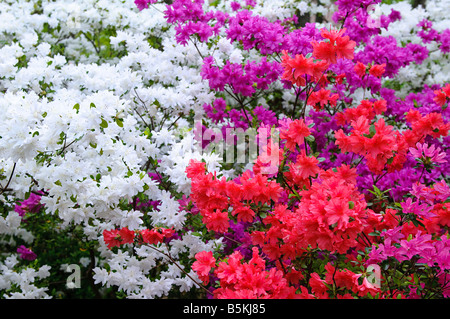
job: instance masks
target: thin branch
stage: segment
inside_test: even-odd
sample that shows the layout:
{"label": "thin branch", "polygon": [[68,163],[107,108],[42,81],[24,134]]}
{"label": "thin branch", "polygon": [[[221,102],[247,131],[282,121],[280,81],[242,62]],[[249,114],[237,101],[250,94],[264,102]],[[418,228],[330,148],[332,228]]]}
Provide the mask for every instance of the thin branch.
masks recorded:
{"label": "thin branch", "polygon": [[167,129],[170,130],[171,129],[173,125],[175,125],[178,120],[183,116],[182,112],[175,120]]}
{"label": "thin branch", "polygon": [[152,245],[147,246],[151,248],[165,256],[178,268],[189,278],[197,285],[208,293],[211,294],[212,294],[205,286],[201,284],[186,272],[174,259],[170,254],[171,253],[165,253]]}
{"label": "thin branch", "polygon": [[200,51],[196,43],[197,42],[195,42],[191,39],[190,39],[191,41],[194,45],[198,53],[203,60],[204,58],[204,57],[202,53]]}
{"label": "thin branch", "polygon": [[244,101],[240,99],[239,98],[237,95],[235,95],[227,89],[225,88],[224,87],[224,91],[228,93],[233,99],[237,101],[242,108],[244,114],[249,125],[251,126],[251,122],[246,111]]}
{"label": "thin branch", "polygon": [[6,185],[6,186],[1,188],[0,195],[2,195],[8,188],[12,180],[12,178],[14,174],[16,166],[16,163],[14,163],[13,168],[8,181]]}
{"label": "thin branch", "polygon": [[[150,113],[145,102],[142,99],[137,92],[136,88],[134,88],[134,91],[136,96],[141,103],[148,115]],[[151,123],[151,127],[150,127],[139,113],[138,113],[135,108],[136,113],[139,115],[141,119],[147,127],[151,128],[151,130],[154,130],[155,126],[153,121],[153,117],[151,116],[149,116]]]}
{"label": "thin branch", "polygon": [[297,92],[293,107],[292,115],[295,119],[295,114],[298,101],[300,93],[304,91],[304,88],[301,92],[299,88],[297,88]]}
{"label": "thin branch", "polygon": [[85,32],[84,31],[80,31],[85,37],[93,46],[97,54],[101,53],[100,52],[100,50],[97,46],[94,40],[89,38]]}

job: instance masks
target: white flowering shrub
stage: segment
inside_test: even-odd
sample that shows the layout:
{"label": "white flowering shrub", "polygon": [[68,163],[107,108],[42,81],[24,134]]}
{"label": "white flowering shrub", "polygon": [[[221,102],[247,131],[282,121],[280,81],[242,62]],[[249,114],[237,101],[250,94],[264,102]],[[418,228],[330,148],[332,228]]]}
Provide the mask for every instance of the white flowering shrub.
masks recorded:
{"label": "white flowering shrub", "polygon": [[[1,290],[4,297],[54,297],[76,294],[77,290],[66,289],[64,280],[69,274],[59,268],[64,264],[76,264],[82,267],[82,286],[97,285],[89,294],[98,294],[101,287],[113,287],[134,296],[150,298],[167,294],[174,284],[182,287],[181,291],[189,291],[194,282],[179,271],[170,271],[172,262],[161,254],[143,249],[113,253],[106,249],[102,237],[103,230],[122,226],[134,230],[159,225],[180,230],[186,221],[185,213],[178,201],[181,195],[189,193],[189,183],[184,171],[190,159],[205,159],[211,169],[219,169],[217,156],[206,156],[198,153],[187,118],[200,111],[203,104],[211,101],[212,95],[195,69],[200,61],[194,46],[184,47],[177,45],[161,12],[162,7],[140,13],[132,1],[56,1],[9,1],[1,4],[1,48],[0,107],[2,116],[0,125],[1,197],[0,234],[3,246],[1,258]],[[221,240],[204,243],[198,236],[188,233],[172,243],[169,253],[176,261],[181,253],[193,254],[204,249],[217,249]],[[21,244],[31,248],[38,257],[29,268],[29,279],[11,278],[14,267],[23,267],[16,250]],[[32,271],[46,259],[53,262],[47,276],[41,275],[40,288],[32,286],[35,276]],[[158,201],[158,209],[137,209],[137,202]],[[35,208],[22,203],[31,196],[40,196]],[[161,271],[160,281],[152,281],[149,272],[157,268]],[[161,182],[149,176],[148,171],[160,177]],[[56,242],[64,237],[64,241],[53,246],[45,241]],[[173,50],[162,50],[165,46]]]}
{"label": "white flowering shrub", "polygon": [[[204,115],[204,104],[211,104],[218,97],[201,75],[204,56],[212,55],[217,66],[222,66],[228,61],[239,64],[246,59],[261,60],[259,53],[230,42],[223,32],[210,42],[190,41],[183,45],[176,42],[176,28],[165,20],[165,3],[155,3],[145,10],[139,11],[133,0],[110,0],[50,1],[6,0],[0,4],[0,298],[63,298],[124,297],[128,298],[193,297],[204,295],[196,273],[191,268],[194,256],[201,251],[222,251],[224,238],[196,229],[201,220],[189,204],[191,181],[185,173],[191,160],[204,161],[209,172],[226,177],[236,177],[247,168],[243,164],[224,165],[216,152],[204,152],[198,142],[194,123]],[[380,14],[389,14],[393,8],[404,16],[382,32],[382,36],[392,36],[400,43],[420,43],[418,20],[429,19],[438,32],[448,28],[447,1],[439,0],[414,9],[407,1],[379,5]],[[394,87],[404,94],[423,86],[450,81],[448,54],[440,52],[436,41],[430,41],[426,47],[431,56],[421,63],[410,64],[400,69],[398,78],[385,80],[388,87]],[[302,23],[317,22],[318,28],[332,25],[333,1],[271,0],[256,3],[252,12],[273,22],[299,15]],[[136,233],[155,228],[173,230],[178,234],[155,246],[127,244],[109,249],[104,232],[125,228]],[[283,89],[283,83],[277,81],[271,84],[271,93],[257,98],[255,103],[266,107],[275,99],[280,100],[280,108],[290,114],[296,95]],[[228,1],[206,1],[205,8],[236,14]],[[78,265],[81,289],[68,281],[67,265]],[[230,96],[222,96],[228,104],[235,103]],[[361,98],[360,91],[355,91],[350,97]],[[211,118],[203,118],[205,124],[212,124]]]}

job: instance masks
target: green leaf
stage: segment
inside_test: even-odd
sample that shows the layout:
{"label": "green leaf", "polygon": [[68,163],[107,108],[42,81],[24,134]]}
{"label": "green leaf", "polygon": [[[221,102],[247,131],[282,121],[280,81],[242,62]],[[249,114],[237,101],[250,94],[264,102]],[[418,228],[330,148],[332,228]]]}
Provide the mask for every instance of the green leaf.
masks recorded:
{"label": "green leaf", "polygon": [[423,223],[416,219],[413,219],[412,222],[415,227],[419,227],[420,226],[425,227],[425,225]]}
{"label": "green leaf", "polygon": [[61,132],[59,136],[60,136],[60,138],[58,142],[57,143],[58,145],[62,145],[64,142],[65,137],[65,133],[63,132]]}
{"label": "green leaf", "polygon": [[108,126],[108,122],[102,118],[101,121],[102,119],[101,125],[100,123],[100,127],[105,128],[109,127]]}
{"label": "green leaf", "polygon": [[144,132],[144,134],[147,138],[151,138],[152,135],[150,130],[147,126]]}
{"label": "green leaf", "polygon": [[374,190],[377,195],[382,195],[382,194],[381,190],[374,185],[373,186]]}
{"label": "green leaf", "polygon": [[115,121],[118,126],[122,128],[123,126],[123,119],[117,118],[116,117]]}

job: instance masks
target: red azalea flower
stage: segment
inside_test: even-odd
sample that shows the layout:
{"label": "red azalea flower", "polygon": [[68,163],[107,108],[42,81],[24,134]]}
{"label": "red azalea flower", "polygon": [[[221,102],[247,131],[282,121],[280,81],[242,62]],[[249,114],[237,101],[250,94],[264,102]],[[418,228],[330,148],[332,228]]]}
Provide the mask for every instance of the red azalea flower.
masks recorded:
{"label": "red azalea flower", "polygon": [[[319,82],[323,77],[323,73],[328,67],[328,62],[320,60],[314,62],[314,59],[312,57],[306,58],[301,54],[297,54],[293,59],[288,55],[287,51],[283,50],[282,54],[283,52],[281,64],[284,69],[284,72],[281,79],[287,80],[298,86],[302,86],[306,85],[306,80],[304,76],[307,75],[312,76],[313,80]],[[324,80],[326,81],[326,77]]]}
{"label": "red azalea flower", "polygon": [[328,42],[322,42],[312,41],[311,43],[313,47],[313,55],[315,58],[327,61],[329,63],[336,63],[337,61],[337,57],[336,48],[332,43]]}
{"label": "red azalea flower", "polygon": [[294,59],[289,60],[289,62],[288,62],[292,69],[294,77],[299,77],[305,75],[311,75],[311,77],[314,73],[314,65],[313,58],[305,58],[302,53],[301,55],[297,54]]}
{"label": "red azalea flower", "polygon": [[304,138],[310,135],[310,131],[308,127],[303,119],[298,119],[291,122],[289,126],[288,130],[281,130],[280,134],[280,138],[286,140],[286,147],[289,149],[295,149],[296,145],[300,145],[304,144]]}
{"label": "red azalea flower", "polygon": [[[408,112],[406,116],[406,120],[411,123],[411,128],[413,132],[419,139],[423,135],[430,135],[435,138],[438,138],[442,136],[447,136],[448,132],[450,128],[450,123],[444,123],[442,116],[442,114],[436,112],[432,112],[422,116],[419,111],[413,109]],[[414,145],[417,141],[413,143]]]}
{"label": "red azalea flower", "polygon": [[115,229],[111,230],[104,230],[103,233],[103,237],[105,242],[109,249],[113,248],[111,247],[120,246],[121,244],[121,240],[118,229]]}
{"label": "red azalea flower", "polygon": [[301,178],[305,179],[311,176],[315,176],[318,172],[319,174],[319,169],[318,164],[319,162],[316,157],[312,156],[306,156],[304,149],[301,154],[297,156],[296,162],[294,166],[293,164],[292,170],[294,170],[295,174]]}
{"label": "red azalea flower", "polygon": [[166,228],[161,228],[160,230],[162,234],[165,239],[169,239],[175,234],[175,230]]}
{"label": "red azalea flower", "polygon": [[150,244],[157,244],[162,242],[164,238],[163,234],[154,229],[148,230],[150,229],[146,229],[142,231],[141,232],[142,238],[145,243]]}
{"label": "red azalea flower", "polygon": [[351,59],[350,60],[354,58],[354,47],[356,46],[356,42],[351,40],[350,40],[349,36],[345,36],[343,37],[338,37],[336,40],[336,50],[337,58],[347,59]]}
{"label": "red azalea flower", "polygon": [[383,64],[379,65],[373,65],[369,70],[369,74],[379,78],[380,77],[384,74],[385,70],[385,68],[386,64]]}
{"label": "red azalea flower", "polygon": [[334,42],[344,34],[346,29],[345,28],[338,30],[333,30],[331,29],[329,30],[325,28],[324,28],[322,29],[321,30],[321,35],[324,39],[328,39],[329,41],[330,42],[334,44]]}
{"label": "red azalea flower", "polygon": [[321,36],[329,41],[328,42],[324,41],[322,42],[312,41],[311,43],[313,47],[313,55],[315,58],[327,61],[329,63],[336,63],[338,59],[354,59],[354,48],[356,45],[355,41],[350,40],[349,36],[342,36],[345,32],[346,28],[339,30],[330,30],[322,29]]}
{"label": "red azalea flower", "polygon": [[448,97],[446,98],[450,98],[450,83],[446,84],[442,89],[442,90],[445,94]]}
{"label": "red azalea flower", "polygon": [[354,67],[354,69],[357,75],[361,78],[366,74],[366,65],[360,62],[357,62]]}
{"label": "red azalea flower", "polygon": [[336,106],[337,100],[340,96],[338,94],[334,94],[330,96],[331,92],[328,90],[322,88],[318,91],[314,92],[311,93],[308,100],[308,105],[310,105],[314,107],[316,111],[322,110],[325,105],[329,104],[332,106]]}
{"label": "red azalea flower", "polygon": [[121,244],[133,243],[134,241],[135,236],[135,232],[131,230],[130,230],[126,227],[124,227],[119,230],[118,235],[119,235],[121,240]]}
{"label": "red azalea flower", "polygon": [[201,176],[202,174],[204,175],[206,171],[206,163],[191,159],[186,169],[186,173],[188,178],[192,178],[200,174]]}
{"label": "red azalea flower", "polygon": [[[329,63],[327,61],[323,60],[319,60],[314,63],[313,73],[313,77],[314,81],[318,82],[323,81],[328,81],[326,76],[324,76],[324,74],[325,70],[329,67]],[[322,87],[322,82],[321,85]]]}
{"label": "red azalea flower", "polygon": [[217,208],[214,212],[204,211],[202,213],[203,217],[203,221],[206,225],[207,229],[215,231],[219,233],[224,233],[228,231],[229,227],[229,219],[228,212],[226,211],[221,211]]}
{"label": "red azalea flower", "polygon": [[312,273],[310,277],[309,284],[313,293],[317,295],[320,295],[326,298],[327,294],[328,286],[327,288],[325,280],[320,279],[319,275],[315,272],[313,273]]}
{"label": "red azalea flower", "polygon": [[300,76],[299,75],[300,70],[296,72],[297,76],[294,76],[294,71],[295,71],[294,67],[296,66],[295,63],[291,62],[294,60],[288,55],[287,51],[283,50],[282,53],[283,53],[282,58],[281,64],[284,70],[284,72],[282,75],[282,79],[285,80],[289,81],[298,86],[302,86],[306,85],[306,80],[304,77]]}
{"label": "red azalea flower", "polygon": [[374,110],[376,114],[381,114],[387,110],[387,104],[386,100],[382,99],[378,100],[373,103],[373,110]]}
{"label": "red azalea flower", "polygon": [[434,91],[435,97],[434,95],[433,101],[435,101],[438,105],[443,106],[447,101],[447,96],[443,90],[436,90]]}
{"label": "red azalea flower", "polygon": [[196,260],[192,265],[192,270],[194,270],[197,274],[200,280],[201,280],[206,284],[210,283],[209,282],[209,274],[211,270],[215,265],[216,260],[213,256],[213,252],[201,251],[195,255],[195,260]]}
{"label": "red azalea flower", "polygon": [[245,222],[252,222],[255,216],[255,212],[250,208],[245,206],[241,206],[237,207],[233,210],[232,215],[237,215],[237,219],[240,223],[240,221]]}

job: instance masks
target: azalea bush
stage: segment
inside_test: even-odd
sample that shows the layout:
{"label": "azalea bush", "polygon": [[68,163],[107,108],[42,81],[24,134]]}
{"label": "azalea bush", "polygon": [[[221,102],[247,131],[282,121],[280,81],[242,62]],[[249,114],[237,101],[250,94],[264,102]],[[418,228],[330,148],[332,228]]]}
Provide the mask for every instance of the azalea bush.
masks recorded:
{"label": "azalea bush", "polygon": [[375,299],[446,298],[450,295],[450,193],[449,114],[450,86],[450,31],[445,10],[450,2],[441,0],[419,5],[405,1],[360,0],[280,1],[127,0],[39,1],[12,0],[0,4],[0,91],[0,297],[5,298],[194,298]]}

